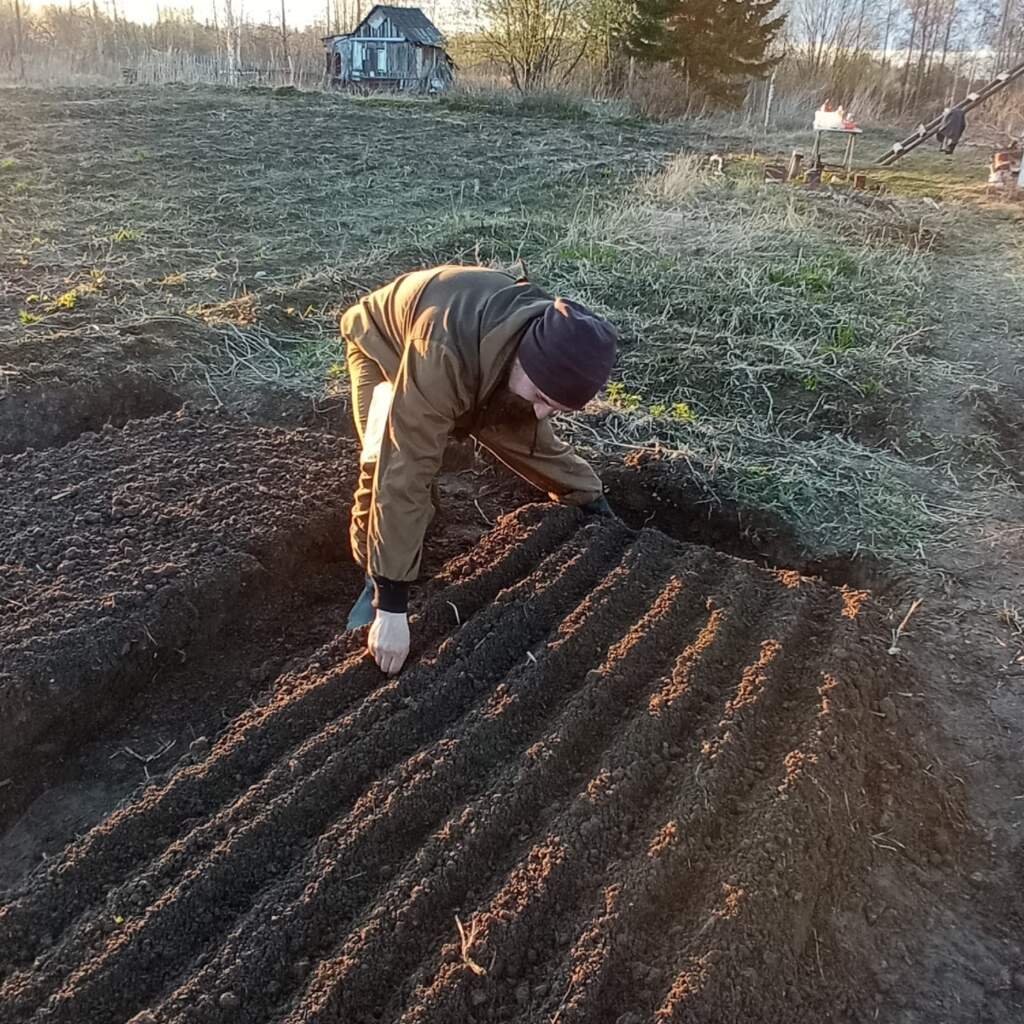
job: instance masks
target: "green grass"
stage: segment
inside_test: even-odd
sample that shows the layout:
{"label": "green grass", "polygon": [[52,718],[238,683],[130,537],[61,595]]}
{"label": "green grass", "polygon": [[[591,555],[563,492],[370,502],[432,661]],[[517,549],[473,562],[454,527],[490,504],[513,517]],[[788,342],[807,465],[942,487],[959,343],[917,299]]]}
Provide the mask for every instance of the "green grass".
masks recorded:
{"label": "green grass", "polygon": [[940,311],[933,298],[933,256],[920,242],[921,210],[886,212],[864,218],[861,207],[757,183],[745,175],[731,181],[707,177],[693,168],[670,167],[671,187],[656,178],[608,189],[595,184],[571,206],[491,219],[485,227],[449,216],[420,236],[419,251],[425,264],[459,251],[502,267],[523,259],[536,281],[594,306],[621,327],[624,338],[615,378],[606,391],[605,413],[564,419],[564,429],[580,443],[618,452],[655,447],[678,456],[705,487],[708,496],[779,516],[817,557],[860,551],[901,562],[919,561],[926,546],[949,539],[977,512],[971,501],[933,470],[939,463],[910,459],[879,435],[879,425],[904,422],[929,389],[983,386],[985,380],[972,366],[946,359],[935,341]]}
{"label": "green grass", "polygon": [[872,183],[882,186],[887,194],[913,198],[930,198],[938,200],[963,199],[975,195],[984,195],[987,173],[925,172],[920,170],[898,169],[881,169],[871,172]]}
{"label": "green grass", "polygon": [[[624,338],[614,379],[596,412],[564,419],[562,428],[580,444],[620,454],[656,446],[696,476],[708,496],[779,515],[816,556],[859,550],[909,560],[975,515],[978,501],[955,484],[985,462],[992,485],[1001,483],[987,440],[966,454],[950,439],[916,429],[916,405],[937,388],[959,395],[989,386],[980,373],[949,353],[940,260],[988,228],[917,196],[973,188],[987,155],[965,149],[950,161],[934,153],[912,154],[891,173],[868,169],[869,184],[894,183],[887,204],[869,209],[835,192],[762,185],[764,157],[728,157],[725,177],[714,177],[693,148],[742,148],[750,139],[705,137],[711,126],[655,125],[614,119],[612,109],[578,111],[557,96],[495,106],[492,98],[454,95],[438,103],[387,98],[359,100],[309,94],[296,103],[274,102],[270,93],[226,89],[92,94],[16,94],[9,105],[14,144],[0,186],[9,198],[16,178],[32,175],[33,189],[3,205],[0,250],[10,253],[19,283],[0,329],[38,341],[80,329],[171,337],[182,360],[218,397],[225,389],[274,386],[315,396],[346,391],[345,356],[337,337],[337,313],[364,292],[409,269],[443,262],[484,263],[522,271],[549,289],[590,304],[618,324]],[[766,140],[775,153],[810,141],[804,133]],[[1019,247],[1010,244],[1007,267],[1020,270]],[[102,302],[78,285],[93,282]],[[65,131],[44,130],[59,116]]]}
{"label": "green grass", "polygon": [[988,164],[991,154],[989,149],[962,146],[951,156],[939,153],[933,141],[925,144],[905,156],[892,167],[871,167],[866,170],[871,186],[881,186],[887,194],[900,197],[946,201],[953,200],[961,201],[984,197],[988,176]]}

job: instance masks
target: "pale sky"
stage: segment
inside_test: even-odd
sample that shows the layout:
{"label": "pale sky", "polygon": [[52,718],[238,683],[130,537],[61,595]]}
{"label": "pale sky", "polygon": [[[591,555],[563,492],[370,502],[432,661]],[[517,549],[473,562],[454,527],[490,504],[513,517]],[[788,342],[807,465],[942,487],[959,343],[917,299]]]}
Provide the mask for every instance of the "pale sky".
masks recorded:
{"label": "pale sky", "polygon": [[[118,15],[139,22],[151,22],[156,20],[158,9],[192,10],[198,21],[212,20],[214,0],[116,0]],[[460,20],[457,13],[459,0],[424,0],[418,5],[405,0],[395,0],[395,6],[420,6],[442,31],[451,31],[458,28]],[[285,0],[286,19],[298,28],[311,23],[323,24],[327,0]],[[278,22],[280,18],[280,0],[233,0],[236,16],[241,5],[246,20]],[[98,0],[99,9],[111,10],[111,0]],[[373,0],[362,0],[363,11],[369,10]],[[42,6],[42,0],[30,1],[26,6]],[[223,13],[223,0],[216,0],[219,12]],[[350,7],[354,8],[357,0],[349,0]]]}

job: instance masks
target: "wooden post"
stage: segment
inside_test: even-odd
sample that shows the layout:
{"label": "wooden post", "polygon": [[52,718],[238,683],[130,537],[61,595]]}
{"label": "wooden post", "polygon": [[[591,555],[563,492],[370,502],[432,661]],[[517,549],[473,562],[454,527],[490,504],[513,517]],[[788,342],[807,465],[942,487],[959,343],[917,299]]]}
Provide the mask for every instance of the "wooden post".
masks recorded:
{"label": "wooden post", "polygon": [[815,132],[815,137],[811,157],[811,166],[816,168],[820,161],[821,131]]}
{"label": "wooden post", "polygon": [[286,18],[285,5],[285,0],[281,0],[281,28],[283,51],[284,60],[289,69],[289,84],[294,84],[294,70],[289,52],[288,44]]}
{"label": "wooden post", "polygon": [[22,32],[20,0],[14,0],[15,24],[15,52],[19,67],[19,80],[25,82],[25,69],[22,45]]}
{"label": "wooden post", "polygon": [[770,120],[774,99],[775,89],[776,71],[773,69],[769,80],[767,92],[764,116],[764,130],[766,134],[769,130]]}

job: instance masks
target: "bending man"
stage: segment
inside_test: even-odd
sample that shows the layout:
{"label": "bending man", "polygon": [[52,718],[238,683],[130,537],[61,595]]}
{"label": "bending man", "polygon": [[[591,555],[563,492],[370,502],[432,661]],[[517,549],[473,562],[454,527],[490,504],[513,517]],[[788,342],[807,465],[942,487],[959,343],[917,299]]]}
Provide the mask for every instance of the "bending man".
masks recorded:
{"label": "bending man", "polygon": [[389,674],[399,672],[409,651],[408,586],[419,574],[423,536],[432,516],[431,485],[439,470],[449,436],[473,436],[520,476],[558,501],[598,514],[610,512],[599,480],[592,468],[555,435],[546,418],[553,412],[581,409],[607,381],[616,354],[616,333],[609,323],[578,304],[550,296],[529,282],[484,268],[447,266],[407,274],[365,297],[341,316],[340,331],[346,342],[355,424],[362,447],[360,475],[352,509],[351,540],[354,558],[366,570],[367,584],[348,620],[350,630],[371,622],[368,647],[380,667]]}

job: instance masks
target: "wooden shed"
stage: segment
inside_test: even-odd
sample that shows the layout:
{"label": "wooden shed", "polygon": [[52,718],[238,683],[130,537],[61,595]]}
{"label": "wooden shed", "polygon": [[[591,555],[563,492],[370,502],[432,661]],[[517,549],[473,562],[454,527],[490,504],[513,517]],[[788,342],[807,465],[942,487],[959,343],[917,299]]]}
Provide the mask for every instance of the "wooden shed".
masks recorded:
{"label": "wooden shed", "polygon": [[454,66],[445,49],[445,41],[439,30],[419,8],[376,5],[351,33],[325,37],[327,79],[333,86],[374,90],[442,92],[452,84]]}

